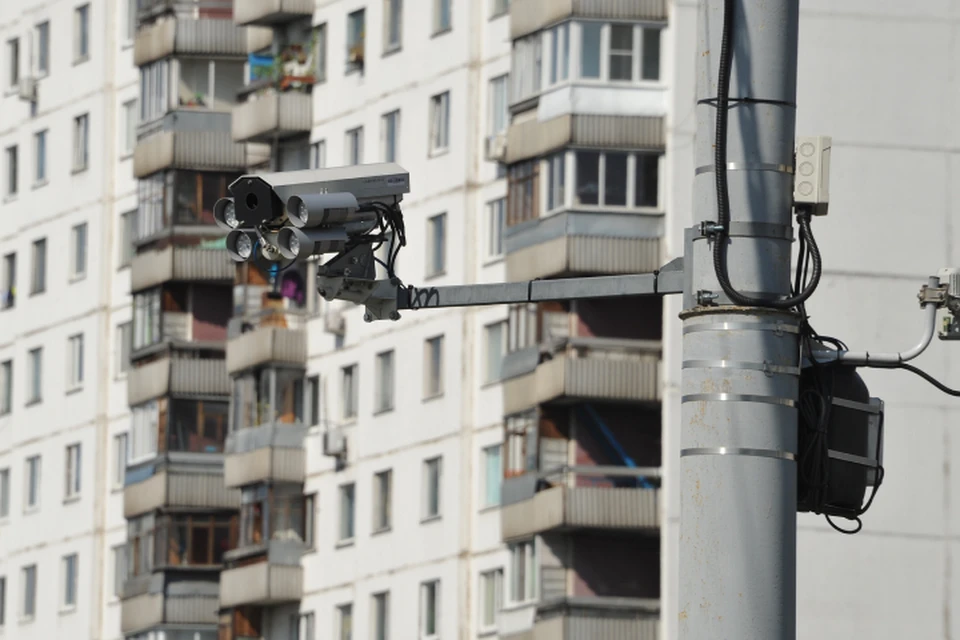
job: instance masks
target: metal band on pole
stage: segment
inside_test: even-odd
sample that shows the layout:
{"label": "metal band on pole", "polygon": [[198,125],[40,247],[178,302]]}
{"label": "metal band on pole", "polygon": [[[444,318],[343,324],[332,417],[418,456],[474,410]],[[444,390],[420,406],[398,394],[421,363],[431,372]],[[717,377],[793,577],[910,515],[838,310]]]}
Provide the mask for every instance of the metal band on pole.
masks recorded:
{"label": "metal band on pole", "polygon": [[724,368],[761,371],[768,374],[777,374],[799,376],[801,372],[801,368],[796,366],[788,366],[771,364],[766,362],[762,363],[727,360],[687,360],[682,362],[682,368]]}
{"label": "metal band on pole", "polygon": [[691,394],[682,396],[681,403],[706,401],[707,402],[739,402],[760,403],[790,407],[796,407],[796,401],[792,399],[779,397],[747,394],[719,393],[702,393],[698,394]]}
{"label": "metal band on pole", "polygon": [[[770,163],[745,163],[729,162],[727,165],[727,171],[767,171],[783,173],[791,175],[794,173],[794,167],[789,165]],[[705,165],[696,168],[695,174],[699,175],[703,173],[712,172],[716,170],[714,165]]]}
{"label": "metal band on pole", "polygon": [[786,333],[799,334],[799,327],[796,325],[790,325],[782,323],[748,322],[723,322],[719,323],[687,325],[683,329],[683,334],[687,334],[705,331],[768,331],[780,334]]}
{"label": "metal band on pole", "polygon": [[681,457],[695,456],[707,456],[711,455],[720,456],[736,456],[761,457],[791,461],[795,461],[795,454],[788,451],[766,449],[723,447],[700,447],[698,448],[692,448],[682,449],[680,453]]}

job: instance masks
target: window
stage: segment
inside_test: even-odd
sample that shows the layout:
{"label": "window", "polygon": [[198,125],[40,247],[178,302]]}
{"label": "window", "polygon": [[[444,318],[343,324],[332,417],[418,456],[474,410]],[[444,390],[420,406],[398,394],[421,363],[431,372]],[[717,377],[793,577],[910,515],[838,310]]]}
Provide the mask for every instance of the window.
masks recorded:
{"label": "window", "polygon": [[348,484],[341,485],[339,489],[340,513],[339,533],[338,540],[341,542],[346,542],[352,540],[355,534],[355,486],[352,482]]}
{"label": "window", "polygon": [[382,155],[385,162],[396,162],[398,155],[400,116],[399,110],[394,110],[382,116],[381,128],[382,144]]}
{"label": "window", "polygon": [[132,210],[121,214],[121,228],[119,254],[119,259],[120,267],[128,266],[131,262],[134,252],[134,248],[133,243],[136,231],[137,219],[137,210]]}
{"label": "window", "polygon": [[25,472],[25,487],[24,504],[25,510],[37,508],[40,502],[41,470],[41,457],[38,455],[27,458]]}
{"label": "window", "polygon": [[394,407],[394,353],[393,350],[381,353],[376,356],[375,405],[375,412],[379,413],[392,410]]}
{"label": "window", "polygon": [[261,484],[241,489],[241,497],[239,546],[261,545],[271,540],[299,541],[309,545],[306,512],[313,507],[313,498],[302,495],[301,489],[292,485],[279,485],[270,487]]}
{"label": "window", "polygon": [[235,405],[233,430],[272,424],[294,424],[303,422],[303,405],[304,395],[302,371],[283,367],[254,369],[234,379],[234,399]]}
{"label": "window", "polygon": [[506,198],[500,198],[486,204],[487,214],[487,232],[486,247],[487,257],[491,259],[502,257],[504,251],[503,240],[503,234],[506,218]]}
{"label": "window", "polygon": [[506,422],[506,455],[504,477],[513,477],[538,469],[538,443],[539,437],[537,416],[535,410],[524,414],[507,417]]}
{"label": "window", "polygon": [[6,194],[9,196],[15,196],[18,192],[18,149],[16,144],[7,148],[5,153],[6,159],[7,178],[6,183]]}
{"label": "window", "polygon": [[117,376],[120,377],[126,374],[130,368],[130,354],[132,342],[132,322],[126,322],[117,325],[116,332],[116,339],[117,359],[116,368]]}
{"label": "window", "polygon": [[85,277],[87,267],[87,247],[88,227],[87,223],[81,223],[71,228],[71,274],[73,278],[77,279]]}
{"label": "window", "polygon": [[78,172],[86,169],[89,161],[89,114],[84,114],[74,118],[73,155],[73,171]]}
{"label": "window", "polygon": [[11,308],[15,306],[16,294],[16,253],[10,253],[3,256],[3,287],[0,291],[0,308],[5,309]]}
{"label": "window", "polygon": [[660,28],[628,24],[604,24],[597,22],[582,22],[580,26],[581,36],[580,59],[580,77],[586,79],[607,80],[617,82],[659,81],[660,77],[660,48],[661,32]]}
{"label": "window", "polygon": [[439,34],[452,28],[451,11],[451,0],[434,0],[434,15],[433,34]]}
{"label": "window", "polygon": [[237,517],[232,515],[216,515],[198,514],[194,515],[176,514],[157,517],[155,530],[146,534],[153,537],[154,550],[153,567],[208,567],[222,563],[224,552],[237,546],[235,531],[237,527]]}
{"label": "window", "polygon": [[491,17],[495,17],[500,16],[506,14],[509,9],[510,0],[492,0],[492,4]]}
{"label": "window", "polygon": [[76,8],[74,12],[74,62],[81,62],[89,59],[89,3]]}
{"label": "window", "polygon": [[129,433],[129,454],[128,465],[136,463],[154,456],[157,452],[159,420],[159,404],[154,400],[131,408],[131,427]]}
{"label": "window", "polygon": [[77,584],[78,558],[77,554],[71,554],[63,557],[62,562],[63,585],[61,607],[66,608],[72,608],[76,606],[77,602]]}
{"label": "window", "polygon": [[511,602],[516,603],[528,602],[535,599],[537,595],[537,564],[534,540],[509,545],[511,568]]}
{"label": "window", "polygon": [[294,640],[315,640],[315,628],[314,615],[311,611],[310,613],[303,613],[293,617],[293,628],[295,631]]}
{"label": "window", "polygon": [[82,485],[81,446],[78,442],[77,444],[69,445],[66,449],[65,482],[65,490],[64,495],[66,499],[75,497],[80,494]]}
{"label": "window", "polygon": [[445,273],[446,263],[445,265],[446,213],[441,213],[428,219],[428,241],[429,253],[427,257],[427,277],[439,275]]}
{"label": "window", "polygon": [[395,51],[401,47],[402,43],[402,8],[403,4],[402,0],[384,0],[384,11],[385,15],[384,24],[384,53]]}
{"label": "window", "polygon": [[312,169],[325,168],[327,164],[326,159],[326,143],[324,139],[311,144],[310,159],[310,165]]}
{"label": "window", "polygon": [[562,152],[549,156],[546,160],[548,171],[547,205],[546,210],[551,211],[564,205],[565,200],[565,154]]}
{"label": "window", "polygon": [[503,572],[502,568],[481,573],[479,594],[480,598],[480,630],[490,630],[496,627],[499,613],[502,605],[502,592]]}
{"label": "window", "polygon": [[122,597],[123,593],[123,585],[126,579],[127,568],[126,567],[126,558],[125,543],[111,548],[113,563],[113,595],[118,598]]}
{"label": "window", "polygon": [[36,606],[37,574],[37,569],[36,565],[30,565],[23,568],[21,572],[21,582],[23,589],[23,597],[22,601],[21,618],[28,619],[34,618]]}
{"label": "window", "polygon": [[124,38],[125,43],[132,43],[136,34],[138,4],[138,0],[126,0],[125,4]]}
{"label": "window", "polygon": [[8,79],[8,86],[14,88],[18,86],[20,78],[19,75],[20,68],[19,49],[19,39],[15,38],[7,41]]}
{"label": "window", "polygon": [[161,317],[161,291],[158,287],[145,292],[135,294],[133,301],[133,340],[132,347],[134,352],[145,347],[158,343],[161,339],[160,325]]}
{"label": "window", "polygon": [[37,25],[36,24],[37,70],[38,77],[45,77],[49,72],[49,57],[50,51],[49,28],[49,22],[45,21]]}
{"label": "window", "polygon": [[378,532],[389,530],[391,526],[392,518],[392,470],[387,470],[374,474],[374,498],[373,531]]}
{"label": "window", "polygon": [[488,325],[484,328],[486,357],[485,362],[485,372],[484,379],[486,383],[496,382],[502,378],[503,372],[503,360],[506,350],[507,324],[504,320]]}
{"label": "window", "polygon": [[303,499],[304,509],[303,507],[304,515],[303,540],[307,548],[313,548],[315,544],[316,520],[316,494],[305,495]]}
{"label": "window", "polygon": [[534,160],[522,162],[510,166],[508,173],[507,226],[513,226],[537,217],[539,209],[539,162]]}
{"label": "window", "polygon": [[436,336],[425,341],[424,394],[424,398],[431,398],[443,394],[443,336]]}
{"label": "window", "polygon": [[32,248],[33,268],[31,282],[31,293],[34,294],[44,293],[46,286],[46,238],[35,240],[32,244]]}
{"label": "window", "polygon": [[509,124],[508,97],[508,75],[504,74],[490,80],[490,102],[489,131],[490,135],[495,135],[506,131]]}
{"label": "window", "polygon": [[154,516],[149,515],[128,519],[127,524],[126,564],[128,578],[148,574],[153,569],[154,545]]}
{"label": "window", "polygon": [[113,488],[119,488],[124,487],[126,470],[128,459],[128,434],[124,432],[113,436],[113,455],[114,461]]}
{"label": "window", "polygon": [[38,347],[28,351],[29,386],[28,389],[27,404],[39,403],[42,399],[42,348]]}
{"label": "window", "polygon": [[351,365],[346,367],[342,368],[341,373],[342,385],[341,383],[342,396],[341,400],[342,404],[342,417],[346,420],[357,417],[358,403],[358,396],[357,365]]}
{"label": "window", "polygon": [[569,50],[570,46],[569,39],[569,23],[565,23],[557,26],[549,30],[550,48],[550,71],[549,84],[552,85],[567,80],[569,76]]}
{"label": "window", "polygon": [[484,479],[483,490],[483,507],[490,507],[499,505],[501,501],[501,487],[503,474],[502,463],[502,446],[498,444],[487,447],[483,449],[483,475]]}
{"label": "window", "polygon": [[122,151],[125,156],[133,153],[136,142],[137,112],[137,101],[134,99],[123,103],[122,107],[123,119],[123,144]]}
{"label": "window", "polygon": [[651,153],[600,152],[594,151],[575,151],[576,177],[574,188],[575,205],[583,205],[647,207],[654,208],[659,205],[659,154]]}
{"label": "window", "polygon": [[542,37],[540,32],[515,40],[512,56],[512,64],[510,77],[512,88],[510,95],[512,103],[519,103],[539,93],[541,86],[542,60]]}
{"label": "window", "polygon": [[320,424],[320,410],[319,406],[320,398],[320,380],[319,376],[311,376],[306,381],[305,403],[304,414],[307,426],[313,426]]}
{"label": "window", "polygon": [[316,84],[324,83],[327,78],[327,25],[324,23],[315,27],[314,32],[315,42],[316,42],[314,71]]}
{"label": "window", "polygon": [[46,162],[46,153],[47,129],[34,133],[35,169],[35,173],[34,180],[35,184],[41,184],[47,181]]}
{"label": "window", "polygon": [[434,638],[438,636],[438,620],[439,598],[439,590],[440,584],[438,580],[421,583],[420,593],[420,637],[424,639],[429,638]]}
{"label": "window", "polygon": [[610,49],[609,58],[610,80],[621,80],[630,81],[633,77],[633,25],[611,25],[610,36]]}
{"label": "window", "polygon": [[450,95],[448,91],[443,93],[436,95],[431,98],[430,110],[430,141],[429,150],[432,155],[438,154],[447,151],[449,147],[450,109]]}
{"label": "window", "polygon": [[69,363],[67,385],[67,391],[76,389],[82,386],[84,378],[84,341],[82,333],[69,338],[68,343]]}
{"label": "window", "polygon": [[10,504],[10,472],[9,468],[0,469],[0,518],[6,518],[9,516]]}
{"label": "window", "polygon": [[424,461],[423,480],[424,484],[423,501],[423,519],[429,519],[439,517],[441,512],[440,499],[441,501],[441,458],[438,457]]}
{"label": "window", "polygon": [[0,629],[5,625],[6,617],[6,577],[0,577]]}
{"label": "window", "polygon": [[8,414],[12,411],[13,375],[13,365],[12,360],[7,360],[0,363],[0,416]]}
{"label": "window", "polygon": [[373,601],[372,623],[373,631],[372,640],[388,640],[389,604],[389,593],[386,592],[372,595]]}
{"label": "window", "polygon": [[171,89],[170,66],[167,59],[140,66],[140,94],[139,98],[140,110],[140,122],[144,123],[152,121],[162,116],[171,105]]}
{"label": "window", "polygon": [[352,604],[345,604],[337,606],[336,612],[337,622],[337,640],[352,640]]}
{"label": "window", "polygon": [[347,29],[347,73],[354,71],[359,71],[363,69],[365,54],[365,11],[362,9],[348,14]]}
{"label": "window", "polygon": [[363,127],[358,127],[351,130],[347,131],[346,136],[345,153],[345,165],[355,165],[363,163]]}
{"label": "window", "polygon": [[594,78],[599,79],[601,76],[601,71],[600,52],[602,40],[602,34],[603,24],[595,22],[586,22],[581,24],[581,37],[582,41],[581,50],[581,67],[580,74],[582,78]]}

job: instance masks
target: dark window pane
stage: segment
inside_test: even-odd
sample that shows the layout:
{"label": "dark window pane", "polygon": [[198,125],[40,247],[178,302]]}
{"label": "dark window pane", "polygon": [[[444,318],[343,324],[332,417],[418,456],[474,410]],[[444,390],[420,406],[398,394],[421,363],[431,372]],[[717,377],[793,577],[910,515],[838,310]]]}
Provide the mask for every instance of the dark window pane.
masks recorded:
{"label": "dark window pane", "polygon": [[605,188],[604,205],[625,206],[627,203],[626,193],[627,177],[627,154],[619,153],[606,153],[605,184]]}
{"label": "dark window pane", "polygon": [[223,559],[223,554],[231,548],[230,534],[230,530],[229,526],[218,525],[214,532],[214,546],[213,551],[214,555],[213,560],[214,563],[222,563]]}
{"label": "dark window pane", "polygon": [[635,192],[635,207],[656,207],[658,203],[658,170],[659,160],[658,156],[651,154],[638,154],[636,159],[635,180],[636,187]]}
{"label": "dark window pane", "polygon": [[659,80],[660,74],[660,43],[661,29],[648,28],[643,30],[642,72],[642,79],[647,80]]}
{"label": "dark window pane", "polygon": [[198,208],[198,177],[196,173],[180,172],[175,173],[175,184],[174,188],[176,201],[175,206],[175,220],[179,223],[192,223],[197,221],[199,213]]}
{"label": "dark window pane", "polygon": [[210,540],[211,534],[210,525],[206,522],[201,521],[200,523],[195,522],[191,530],[190,551],[190,564],[197,565],[210,564],[212,559],[210,553]]}
{"label": "dark window pane", "polygon": [[633,25],[612,25],[611,30],[610,73],[610,80],[624,80],[628,81],[632,79],[633,55]]}
{"label": "dark window pane", "polygon": [[577,174],[576,181],[576,193],[577,203],[583,205],[595,205],[599,203],[599,160],[600,154],[596,152],[585,152],[577,152],[576,159]]}

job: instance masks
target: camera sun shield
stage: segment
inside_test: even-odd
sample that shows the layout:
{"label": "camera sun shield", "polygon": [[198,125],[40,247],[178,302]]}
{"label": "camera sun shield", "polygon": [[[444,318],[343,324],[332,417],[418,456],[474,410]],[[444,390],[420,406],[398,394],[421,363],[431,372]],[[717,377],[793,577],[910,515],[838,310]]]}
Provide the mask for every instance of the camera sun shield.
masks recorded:
{"label": "camera sun shield", "polygon": [[357,198],[353,194],[345,192],[337,193],[320,193],[290,196],[286,206],[287,216],[291,223],[299,228],[306,228],[343,223],[352,219],[358,208]]}
{"label": "camera sun shield", "polygon": [[229,190],[233,197],[234,213],[239,227],[253,227],[269,222],[280,222],[285,215],[284,205],[271,186],[258,175],[243,176],[230,185]]}

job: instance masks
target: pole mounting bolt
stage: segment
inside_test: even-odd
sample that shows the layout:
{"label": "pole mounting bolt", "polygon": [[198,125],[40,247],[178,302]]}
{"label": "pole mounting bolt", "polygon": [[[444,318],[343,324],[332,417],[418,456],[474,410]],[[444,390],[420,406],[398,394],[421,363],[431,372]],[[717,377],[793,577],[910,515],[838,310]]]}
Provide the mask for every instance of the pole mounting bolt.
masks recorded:
{"label": "pole mounting bolt", "polygon": [[700,224],[700,232],[701,236],[712,237],[726,230],[723,225],[713,221],[702,221]]}
{"label": "pole mounting bolt", "polygon": [[716,301],[719,297],[718,293],[705,290],[698,290],[696,296],[697,304],[700,306],[709,306],[714,305]]}

